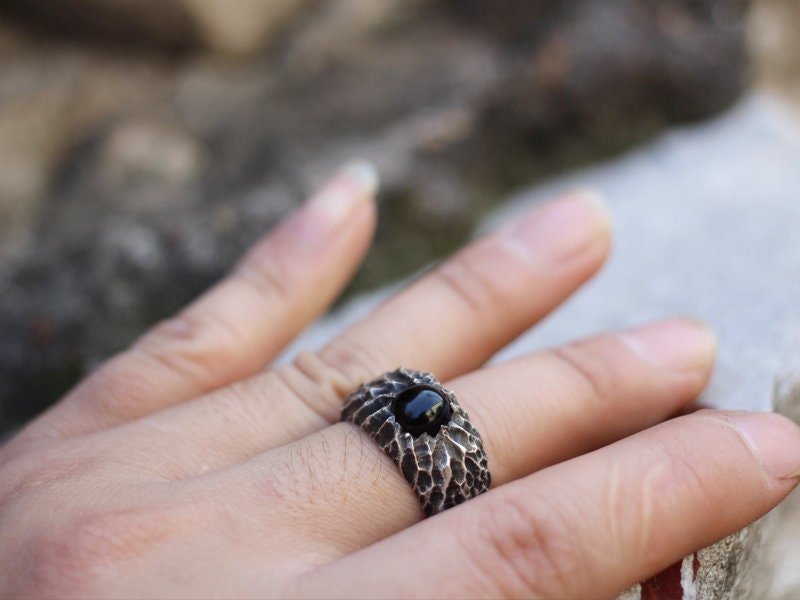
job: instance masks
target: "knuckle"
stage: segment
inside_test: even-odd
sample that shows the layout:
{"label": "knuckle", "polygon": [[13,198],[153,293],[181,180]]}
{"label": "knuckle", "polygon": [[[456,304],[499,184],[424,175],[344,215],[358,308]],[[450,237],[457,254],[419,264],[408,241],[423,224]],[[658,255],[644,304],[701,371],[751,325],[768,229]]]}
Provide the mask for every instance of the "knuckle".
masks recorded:
{"label": "knuckle", "polygon": [[[553,508],[541,503],[534,505],[507,494],[499,500],[495,500],[487,512],[487,521],[478,525],[478,533],[462,527],[471,539],[464,539],[464,548],[474,548],[471,557],[475,571],[486,579],[491,587],[505,597],[562,597],[574,588],[574,573],[582,558],[577,536],[573,535],[566,520]],[[475,543],[476,535],[479,543]]]}
{"label": "knuckle", "polygon": [[196,311],[188,310],[159,324],[135,345],[129,352],[140,353],[147,360],[155,363],[162,369],[201,381],[213,381],[223,361],[218,360],[220,356],[224,356],[229,348],[234,348],[239,336],[223,318],[218,317],[211,311]]}
{"label": "knuckle", "polygon": [[75,517],[54,531],[40,532],[31,538],[28,545],[30,554],[37,556],[37,560],[30,574],[30,582],[38,594],[47,595],[52,592],[78,594],[87,594],[103,581],[103,571],[108,569],[113,562],[113,556],[118,554],[123,543],[124,535],[115,519],[107,516]]}
{"label": "knuckle", "polygon": [[157,547],[164,544],[176,534],[176,515],[168,512],[136,507],[89,514],[70,515],[57,529],[39,529],[36,534],[28,536],[27,552],[37,559],[31,563],[27,579],[34,595],[46,597],[87,596],[108,592],[120,578],[135,571],[134,565],[152,555]]}
{"label": "knuckle", "polygon": [[635,546],[640,553],[648,552],[664,543],[656,537],[659,532],[664,532],[657,525],[672,509],[677,498],[714,498],[717,494],[710,486],[709,479],[685,453],[683,448],[674,444],[674,440],[666,441],[651,440],[650,450],[639,469],[640,474],[627,496],[628,511],[620,505],[619,511],[630,523],[637,523],[639,528]]}
{"label": "knuckle", "polygon": [[354,390],[361,382],[372,379],[379,373],[386,370],[386,366],[393,368],[398,365],[390,364],[382,354],[378,344],[366,345],[355,336],[349,336],[345,334],[335,339],[318,354],[319,361],[330,369],[332,373],[336,374],[336,385],[341,396],[345,396]]}
{"label": "knuckle", "polygon": [[703,475],[693,461],[670,442],[651,440],[646,451],[641,452],[635,469],[631,468],[630,462],[620,458],[609,462],[603,484],[601,502],[597,509],[604,520],[604,528],[608,533],[603,538],[603,555],[607,561],[629,562],[637,557],[651,555],[656,548],[663,547],[670,532],[662,527],[665,516],[673,512],[677,497],[712,498],[716,494],[709,487],[708,478]]}
{"label": "knuckle", "polygon": [[152,514],[135,510],[123,510],[121,511],[95,515],[80,519],[75,522],[68,533],[70,551],[66,555],[69,560],[88,567],[89,571],[115,566],[139,555],[141,550],[150,545],[163,534],[169,524],[153,518]]}
{"label": "knuckle", "polygon": [[362,359],[365,353],[352,343],[341,340],[333,343],[321,352],[301,352],[290,365],[280,368],[276,372],[281,382],[314,412],[330,423],[338,420],[342,399],[356,388],[359,382],[373,378],[378,370],[370,366],[372,361]]}
{"label": "knuckle", "polygon": [[5,547],[14,549],[0,569],[0,589],[11,597],[85,597],[108,594],[118,577],[135,571],[134,564],[152,555],[156,546],[172,539],[177,532],[187,531],[190,523],[197,524],[202,516],[194,509],[200,505],[147,503],[117,508],[108,507],[110,500],[117,497],[111,490],[118,490],[120,463],[111,459],[102,447],[87,453],[83,444],[77,443],[23,455],[3,464],[0,470],[0,529]]}
{"label": "knuckle", "polygon": [[552,349],[553,355],[574,377],[584,389],[582,396],[588,399],[596,399],[600,401],[604,401],[614,397],[619,391],[623,383],[622,379],[610,364],[601,356],[578,344]]}
{"label": "knuckle", "polygon": [[96,413],[109,419],[118,418],[126,418],[138,415],[138,408],[142,401],[157,392],[157,383],[147,369],[140,369],[133,365],[129,359],[131,349],[115,356],[93,373],[81,384],[74,397],[91,408],[100,408]]}
{"label": "knuckle", "polygon": [[449,261],[440,266],[436,275],[443,285],[451,291],[453,296],[460,300],[463,305],[471,312],[484,316],[487,310],[501,305],[504,301],[500,288],[492,278],[490,272],[480,266],[479,262],[470,260],[466,257],[462,256]]}
{"label": "knuckle", "polygon": [[279,261],[273,260],[259,260],[251,256],[238,265],[231,275],[231,281],[237,281],[249,288],[258,296],[267,299],[274,299],[284,303],[293,302],[297,300],[292,283],[291,271]]}
{"label": "knuckle", "polygon": [[336,421],[341,398],[336,389],[334,381],[335,375],[329,372],[327,368],[308,367],[312,364],[316,365],[317,360],[308,356],[298,357],[290,364],[276,370],[275,375],[281,384],[295,397],[301,400],[309,409],[326,423],[331,423]]}
{"label": "knuckle", "polygon": [[100,471],[108,461],[108,455],[100,456],[82,451],[82,449],[59,448],[52,451],[48,450],[28,453],[14,458],[4,465],[0,474],[0,510],[17,502],[24,502],[34,494],[47,494],[51,488],[77,481],[81,478]]}
{"label": "knuckle", "polygon": [[230,362],[222,359],[227,356],[241,354],[242,343],[252,337],[247,330],[250,324],[228,317],[213,300],[215,292],[234,292],[229,297],[257,297],[259,306],[273,302],[298,304],[298,299],[291,289],[290,280],[277,264],[250,260],[241,264],[220,287],[216,288],[206,300],[196,304],[157,325],[134,345],[130,352],[137,353],[167,372],[175,372],[211,387],[225,376]]}
{"label": "knuckle", "polygon": [[30,550],[38,559],[31,575],[30,580],[35,590],[44,595],[52,592],[86,594],[101,581],[104,565],[108,565],[110,560],[106,552],[115,551],[112,539],[119,539],[119,534],[111,532],[112,523],[80,518],[65,526],[55,535],[50,532],[36,536],[30,545]]}

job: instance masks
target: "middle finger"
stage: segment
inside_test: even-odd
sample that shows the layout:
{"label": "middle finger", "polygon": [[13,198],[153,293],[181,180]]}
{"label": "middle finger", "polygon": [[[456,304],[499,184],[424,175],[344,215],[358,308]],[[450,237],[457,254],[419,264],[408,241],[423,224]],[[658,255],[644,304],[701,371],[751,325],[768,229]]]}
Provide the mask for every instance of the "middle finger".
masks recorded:
{"label": "middle finger", "polygon": [[433,371],[444,381],[475,368],[552,309],[598,269],[609,248],[609,223],[607,214],[592,196],[576,193],[532,210],[528,215],[475,242],[372,313],[318,353],[302,353],[293,364],[249,378],[188,403],[157,413],[136,423],[128,438],[130,444],[147,449],[160,448],[167,457],[178,444],[183,450],[180,455],[161,464],[171,477],[185,477],[229,466],[260,453],[300,439],[338,420],[342,398],[362,381],[401,365]]}

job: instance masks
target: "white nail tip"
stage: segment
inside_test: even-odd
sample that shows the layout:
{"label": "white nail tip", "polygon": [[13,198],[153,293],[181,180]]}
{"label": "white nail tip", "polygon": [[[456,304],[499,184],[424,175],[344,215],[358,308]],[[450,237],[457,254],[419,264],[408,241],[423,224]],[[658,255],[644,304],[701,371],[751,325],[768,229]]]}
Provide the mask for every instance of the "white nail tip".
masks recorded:
{"label": "white nail tip", "polygon": [[608,205],[601,193],[594,189],[589,187],[578,187],[571,192],[571,195],[580,199],[590,205],[599,213],[608,218],[609,214],[609,210]]}
{"label": "white nail tip", "polygon": [[340,171],[340,175],[346,177],[354,182],[368,195],[374,195],[378,189],[379,181],[378,173],[375,167],[367,160],[354,160],[346,164]]}

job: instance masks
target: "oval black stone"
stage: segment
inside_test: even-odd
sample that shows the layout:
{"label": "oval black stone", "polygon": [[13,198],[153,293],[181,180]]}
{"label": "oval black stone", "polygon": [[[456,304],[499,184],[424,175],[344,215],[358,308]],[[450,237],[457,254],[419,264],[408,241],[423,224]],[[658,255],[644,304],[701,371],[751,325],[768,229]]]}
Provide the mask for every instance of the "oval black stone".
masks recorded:
{"label": "oval black stone", "polygon": [[394,401],[393,410],[397,421],[405,431],[416,437],[426,432],[433,437],[437,434],[441,426],[449,421],[452,413],[449,401],[434,388],[426,385],[412,386],[400,393]]}

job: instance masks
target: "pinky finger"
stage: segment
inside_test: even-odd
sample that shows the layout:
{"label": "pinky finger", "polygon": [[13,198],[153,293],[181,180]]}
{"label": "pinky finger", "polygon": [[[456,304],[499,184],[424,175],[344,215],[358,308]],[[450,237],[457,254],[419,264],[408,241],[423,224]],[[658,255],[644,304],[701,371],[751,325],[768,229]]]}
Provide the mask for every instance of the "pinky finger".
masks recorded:
{"label": "pinky finger", "polygon": [[609,597],[650,576],[683,557],[738,530],[769,511],[795,487],[800,469],[800,429],[782,417],[763,413],[726,413],[706,411],[674,420],[607,447],[511,483],[339,561],[323,567],[303,581],[301,592],[316,595],[338,589],[346,597],[523,597],[564,598]]}

